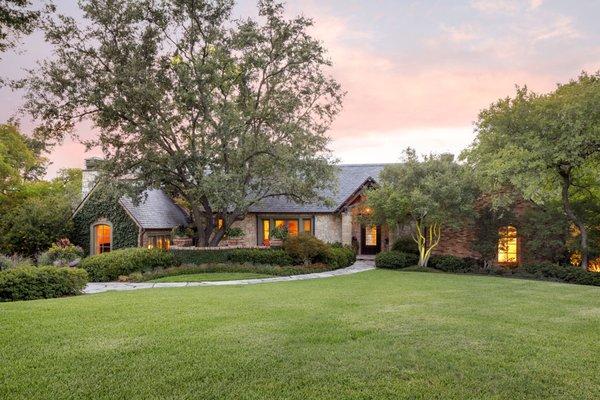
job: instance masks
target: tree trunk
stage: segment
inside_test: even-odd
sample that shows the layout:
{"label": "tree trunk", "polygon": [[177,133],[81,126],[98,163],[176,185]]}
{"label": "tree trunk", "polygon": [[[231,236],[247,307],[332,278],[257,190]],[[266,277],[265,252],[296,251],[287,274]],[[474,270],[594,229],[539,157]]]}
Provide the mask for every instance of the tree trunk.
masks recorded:
{"label": "tree trunk", "polygon": [[571,205],[569,195],[569,190],[572,182],[571,167],[567,167],[565,168],[560,168],[559,172],[563,180],[562,183],[562,198],[563,208],[568,218],[580,231],[580,242],[582,258],[581,265],[581,269],[587,270],[589,257],[588,234],[584,223],[575,213]]}
{"label": "tree trunk", "polygon": [[441,225],[437,223],[433,223],[432,225],[423,227],[422,222],[418,221],[416,224],[416,234],[413,238],[417,244],[419,249],[419,258],[418,267],[427,267],[429,259],[430,259],[433,249],[439,244],[441,236]]}

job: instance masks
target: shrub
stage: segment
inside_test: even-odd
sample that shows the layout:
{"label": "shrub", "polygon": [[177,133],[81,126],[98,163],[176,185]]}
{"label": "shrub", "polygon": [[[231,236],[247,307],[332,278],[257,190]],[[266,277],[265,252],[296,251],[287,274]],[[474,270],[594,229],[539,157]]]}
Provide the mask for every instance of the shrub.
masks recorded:
{"label": "shrub", "polygon": [[471,258],[462,258],[450,255],[433,255],[429,261],[428,266],[445,272],[478,272],[481,268],[479,261]]}
{"label": "shrub", "polygon": [[550,279],[570,283],[586,285],[600,286],[600,273],[585,271],[580,268],[571,266],[564,266],[548,263],[539,263],[541,264],[527,265],[518,268],[518,272],[523,271],[539,279]]}
{"label": "shrub", "polygon": [[297,235],[299,236],[285,238],[283,247],[286,253],[290,255],[296,262],[307,264],[318,261],[325,262],[331,258],[331,247],[312,235],[304,234]]}
{"label": "shrub", "polygon": [[416,265],[418,262],[418,256],[413,254],[405,253],[394,251],[389,251],[385,252],[382,252],[377,255],[375,259],[375,264],[377,268],[396,269],[400,269]]}
{"label": "shrub", "polygon": [[185,275],[203,273],[236,272],[264,274],[278,276],[286,276],[322,272],[332,270],[331,266],[324,264],[317,264],[293,266],[283,266],[271,265],[226,263],[218,263],[214,264],[190,265],[183,265],[141,273],[133,273],[129,275],[129,280],[134,281],[145,281],[152,280],[168,276]]}
{"label": "shrub", "polygon": [[232,227],[228,229],[227,230],[225,234],[225,238],[240,238],[245,236],[245,233],[243,229],[239,227]]}
{"label": "shrub", "polygon": [[100,282],[116,280],[121,275],[128,275],[134,272],[138,272],[149,271],[158,268],[164,268],[172,266],[176,264],[176,259],[172,253],[161,249],[128,248],[92,256],[82,260],[80,267],[87,271],[91,280]]}
{"label": "shrub", "polygon": [[329,254],[327,260],[325,260],[325,263],[335,268],[345,268],[351,266],[356,260],[356,254],[352,248],[348,246],[339,247],[337,246],[332,246],[329,250]]}
{"label": "shrub", "polygon": [[288,236],[289,232],[287,226],[283,226],[275,227],[271,230],[270,235],[270,237],[276,239],[285,240]]}
{"label": "shrub", "polygon": [[228,255],[227,261],[237,263],[267,264],[272,265],[293,265],[294,261],[290,255],[283,250],[279,249],[232,249]]}
{"label": "shrub", "polygon": [[77,265],[78,261],[82,259],[84,255],[84,251],[81,247],[71,244],[68,239],[63,239],[53,245],[38,257],[38,265],[72,266]]}
{"label": "shrub", "polygon": [[419,249],[417,244],[412,238],[406,237],[396,239],[394,242],[391,250],[394,251],[411,254],[419,255]]}
{"label": "shrub", "polygon": [[42,267],[25,266],[11,269],[0,272],[0,300],[5,301],[28,300],[59,297],[80,294],[88,280],[88,275],[84,270],[72,268],[48,266]]}
{"label": "shrub", "polygon": [[176,250],[171,250],[179,264],[197,264],[195,265],[214,263],[224,263],[229,262],[280,265],[291,265],[294,263],[291,257],[284,251],[280,249],[222,249],[208,250],[186,249],[178,249]]}
{"label": "shrub", "polygon": [[0,271],[18,267],[29,266],[33,266],[31,259],[17,255],[14,255],[10,257],[0,254]]}

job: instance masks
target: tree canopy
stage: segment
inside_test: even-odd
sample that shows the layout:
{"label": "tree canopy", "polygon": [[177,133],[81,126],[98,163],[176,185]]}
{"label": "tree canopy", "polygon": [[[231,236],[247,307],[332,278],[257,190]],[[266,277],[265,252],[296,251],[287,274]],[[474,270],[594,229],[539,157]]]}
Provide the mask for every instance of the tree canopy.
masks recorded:
{"label": "tree canopy", "polygon": [[386,166],[380,175],[379,186],[367,192],[367,204],[372,210],[371,218],[381,223],[386,222],[393,226],[411,223],[416,227],[413,238],[418,245],[420,254],[419,266],[426,266],[433,250],[440,243],[442,227],[458,228],[474,216],[474,207],[477,196],[477,190],[473,180],[471,171],[466,167],[457,163],[452,154],[429,155],[420,160],[413,149],[406,149],[402,163]]}
{"label": "tree canopy", "polygon": [[[320,42],[307,33],[312,21],[304,17],[285,19],[283,6],[271,0],[258,1],[259,19],[234,20],[231,15],[233,0],[126,0],[115,2],[87,0],[80,3],[85,17],[84,23],[65,16],[45,18],[42,24],[47,39],[55,48],[56,58],[44,61],[39,69],[21,83],[28,88],[27,110],[41,122],[40,132],[47,138],[61,139],[81,119],[90,119],[101,133],[87,145],[101,147],[107,160],[103,165],[108,176],[133,178],[131,192],[136,195],[149,187],[159,187],[182,199],[190,209],[198,230],[199,242],[205,245],[216,245],[233,222],[242,219],[250,206],[268,197],[281,196],[300,202],[320,200],[318,193],[331,185],[334,172],[326,132],[340,109],[343,95],[339,84],[326,74],[330,63]],[[217,225],[217,218],[225,221],[220,229]]]}
{"label": "tree canopy", "polygon": [[491,193],[496,193],[496,205],[506,204],[506,187],[515,188],[521,196],[538,204],[560,201],[567,218],[580,230],[580,245],[583,256],[582,268],[587,268],[588,252],[588,228],[585,221],[573,205],[574,200],[583,201],[589,196],[594,196],[600,186],[599,164],[600,160],[600,74],[589,75],[583,72],[577,79],[558,86],[556,90],[547,94],[536,94],[525,87],[518,88],[514,98],[501,99],[480,113],[477,123],[477,138],[463,156],[476,172],[482,185]]}
{"label": "tree canopy", "polygon": [[32,3],[31,0],[0,0],[0,53],[13,46],[20,35],[31,33],[35,27],[34,24],[40,15],[40,11],[29,9]]}

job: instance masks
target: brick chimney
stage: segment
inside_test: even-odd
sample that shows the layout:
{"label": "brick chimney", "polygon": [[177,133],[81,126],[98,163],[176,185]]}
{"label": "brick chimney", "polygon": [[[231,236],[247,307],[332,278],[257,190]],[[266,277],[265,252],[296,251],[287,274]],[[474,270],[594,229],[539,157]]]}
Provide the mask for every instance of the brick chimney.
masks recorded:
{"label": "brick chimney", "polygon": [[82,199],[91,191],[94,186],[99,175],[99,169],[102,159],[97,157],[93,157],[85,160],[85,168],[82,172]]}

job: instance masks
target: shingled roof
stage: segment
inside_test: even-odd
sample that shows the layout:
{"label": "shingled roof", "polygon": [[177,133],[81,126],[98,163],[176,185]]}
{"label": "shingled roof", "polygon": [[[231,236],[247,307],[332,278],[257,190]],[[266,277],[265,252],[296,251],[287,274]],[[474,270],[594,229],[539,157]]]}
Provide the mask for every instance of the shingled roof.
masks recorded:
{"label": "shingled roof", "polygon": [[337,166],[338,170],[338,174],[337,189],[322,192],[321,195],[333,200],[333,204],[328,205],[317,203],[298,204],[283,197],[276,197],[264,199],[262,202],[250,208],[249,212],[260,213],[331,213],[336,211],[359,189],[369,180],[378,181],[380,173],[387,164],[347,164]]}
{"label": "shingled roof", "polygon": [[120,199],[120,203],[133,218],[142,229],[170,229],[179,225],[186,225],[189,223],[188,218],[181,208],[174,203],[163,191],[154,189],[145,191],[140,204],[135,205],[131,199],[125,196]]}

